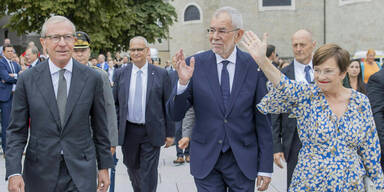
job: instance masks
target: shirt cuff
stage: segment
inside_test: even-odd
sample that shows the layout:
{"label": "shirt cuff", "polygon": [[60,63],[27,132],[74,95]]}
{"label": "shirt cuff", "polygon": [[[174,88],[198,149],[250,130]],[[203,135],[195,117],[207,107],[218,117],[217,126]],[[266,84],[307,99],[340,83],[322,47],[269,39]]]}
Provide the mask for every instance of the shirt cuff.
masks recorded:
{"label": "shirt cuff", "polygon": [[17,173],[15,174],[13,174],[8,177],[8,181],[11,177],[16,176],[21,176],[21,174]]}
{"label": "shirt cuff", "polygon": [[258,172],[258,176],[263,176],[272,178],[270,177],[272,177],[272,173]]}
{"label": "shirt cuff", "polygon": [[185,85],[181,85],[178,79],[177,90],[177,95],[179,95],[183,93],[184,93],[184,92],[186,89],[189,83],[189,80],[188,83]]}

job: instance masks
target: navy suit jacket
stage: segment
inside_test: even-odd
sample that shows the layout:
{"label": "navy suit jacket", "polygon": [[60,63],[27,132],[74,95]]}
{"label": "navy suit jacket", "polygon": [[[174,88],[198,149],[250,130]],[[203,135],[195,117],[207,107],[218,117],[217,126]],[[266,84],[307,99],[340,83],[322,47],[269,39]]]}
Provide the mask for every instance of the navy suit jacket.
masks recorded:
{"label": "navy suit jacket", "polygon": [[[12,92],[12,88],[15,83],[16,85],[17,79],[8,75],[11,73],[12,73],[12,71],[6,59],[4,57],[0,59],[0,101],[8,101],[10,98]],[[15,73],[19,73],[21,69],[21,68],[16,62],[12,61],[11,63],[13,64],[15,71]]]}
{"label": "navy suit jacket", "polygon": [[[164,69],[148,63],[148,74],[146,98],[145,125],[150,143],[155,146],[162,146],[165,142],[165,137],[173,137],[175,133],[174,126],[174,122],[171,121],[166,112],[166,104],[169,98],[171,91],[171,83],[167,71]],[[123,145],[125,137],[127,117],[128,112],[128,100],[131,75],[133,64],[128,62],[127,66],[120,68],[115,71],[113,92],[117,113],[119,134],[119,145]]]}
{"label": "navy suit jacket", "polygon": [[194,73],[190,81],[186,90],[181,95],[176,95],[177,89],[177,84],[174,88],[168,104],[168,109],[172,118],[176,121],[182,120],[187,110],[192,105],[195,111],[195,117],[196,119],[191,138],[190,149],[191,157],[191,171],[192,175],[198,178],[204,178],[210,173],[218,159],[222,148],[222,143],[225,133],[237,163],[244,175],[250,179],[254,180],[257,176],[257,172],[263,172],[272,173],[273,169],[272,139],[271,126],[270,120],[268,116],[263,115],[257,110],[256,106],[267,92],[266,85],[267,79],[250,55],[238,49],[235,71],[228,112],[224,113],[224,104],[221,94],[218,76],[216,59],[215,55],[211,50],[195,55],[195,66]]}

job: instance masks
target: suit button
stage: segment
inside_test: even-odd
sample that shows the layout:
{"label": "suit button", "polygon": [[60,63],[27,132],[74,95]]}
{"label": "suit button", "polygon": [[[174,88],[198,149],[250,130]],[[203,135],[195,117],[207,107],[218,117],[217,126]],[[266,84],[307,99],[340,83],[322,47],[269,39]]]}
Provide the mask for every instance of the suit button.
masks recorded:
{"label": "suit button", "polygon": [[224,123],[227,123],[228,122],[227,119],[224,119]]}
{"label": "suit button", "polygon": [[224,142],[221,140],[219,140],[218,143],[221,144]]}

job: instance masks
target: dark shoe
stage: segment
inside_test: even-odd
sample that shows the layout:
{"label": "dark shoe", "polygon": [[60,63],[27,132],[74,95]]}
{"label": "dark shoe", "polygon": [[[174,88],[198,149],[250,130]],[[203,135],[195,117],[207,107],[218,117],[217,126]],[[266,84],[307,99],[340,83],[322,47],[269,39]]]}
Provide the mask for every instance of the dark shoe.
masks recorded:
{"label": "dark shoe", "polygon": [[185,158],[185,160],[188,164],[190,161],[190,155],[186,155]]}
{"label": "dark shoe", "polygon": [[183,164],[185,162],[183,158],[184,157],[178,157],[177,159],[172,162],[175,164]]}

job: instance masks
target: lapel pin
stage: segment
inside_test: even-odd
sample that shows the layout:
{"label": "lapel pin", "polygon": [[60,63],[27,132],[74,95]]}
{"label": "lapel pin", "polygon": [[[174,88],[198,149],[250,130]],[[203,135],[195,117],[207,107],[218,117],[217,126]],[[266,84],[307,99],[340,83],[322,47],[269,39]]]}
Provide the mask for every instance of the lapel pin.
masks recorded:
{"label": "lapel pin", "polygon": [[257,71],[260,71],[260,68],[257,68]]}
{"label": "lapel pin", "polygon": [[154,72],[152,72],[152,75],[154,75]]}

